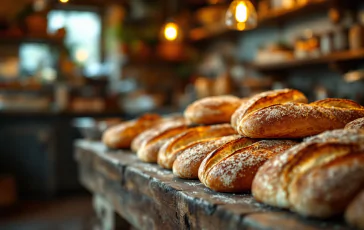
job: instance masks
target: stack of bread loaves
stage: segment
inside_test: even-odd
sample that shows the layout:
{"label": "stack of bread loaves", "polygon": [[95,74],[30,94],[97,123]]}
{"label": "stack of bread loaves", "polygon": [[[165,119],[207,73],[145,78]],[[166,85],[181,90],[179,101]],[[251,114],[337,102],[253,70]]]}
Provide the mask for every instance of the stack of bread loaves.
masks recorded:
{"label": "stack of bread loaves", "polygon": [[305,216],[326,217],[345,212],[347,220],[354,225],[364,228],[363,216],[364,198],[364,107],[350,100],[342,99],[327,99],[310,103],[302,92],[291,89],[283,89],[264,92],[246,99],[230,96],[220,96],[204,98],[193,103],[186,108],[184,116],[160,117],[156,115],[147,115],[136,120],[125,122],[106,131],[103,138],[104,143],[111,148],[130,148],[137,153],[138,158],[144,162],[157,163],[163,168],[172,169],[175,176],[187,179],[199,179],[206,186],[218,192],[239,192],[251,190],[257,200],[277,207],[288,208]]}

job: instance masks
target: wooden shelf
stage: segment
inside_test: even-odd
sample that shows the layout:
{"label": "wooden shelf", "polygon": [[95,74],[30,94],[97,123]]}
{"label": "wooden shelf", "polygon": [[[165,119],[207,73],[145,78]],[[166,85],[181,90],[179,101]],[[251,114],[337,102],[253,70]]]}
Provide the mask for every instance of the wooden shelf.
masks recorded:
{"label": "wooden shelf", "polygon": [[299,59],[293,59],[282,62],[258,63],[253,63],[247,64],[251,67],[259,71],[266,72],[287,70],[295,68],[308,66],[321,64],[325,64],[337,62],[343,62],[359,60],[364,59],[364,49],[360,49],[362,50],[348,51],[336,52],[331,54],[315,58]]}
{"label": "wooden shelf", "polygon": [[259,15],[258,18],[258,25],[260,26],[272,24],[281,22],[290,19],[296,18],[300,16],[306,15],[313,12],[314,11],[318,11],[324,9],[325,9],[334,1],[330,0],[314,0],[306,4],[298,5],[288,9],[282,9],[272,10],[268,13],[264,15]]}
{"label": "wooden shelf", "polygon": [[189,40],[193,42],[203,41],[208,39],[220,36],[225,35],[229,33],[233,33],[236,31],[230,30],[227,28],[219,29],[221,30],[212,31],[202,27],[198,27],[200,28],[195,28],[190,31],[189,34]]}
{"label": "wooden shelf", "polygon": [[[288,9],[284,9],[272,10],[268,13],[264,15],[258,15],[258,26],[257,28],[278,23],[304,15],[320,10],[327,9],[334,0],[314,0],[309,3],[300,5],[297,5],[293,7]],[[236,33],[239,31],[232,31],[227,28],[223,28],[219,30],[215,31],[211,31],[203,27],[199,27],[191,30],[189,34],[189,38],[191,42],[201,41],[224,35],[228,33]]]}

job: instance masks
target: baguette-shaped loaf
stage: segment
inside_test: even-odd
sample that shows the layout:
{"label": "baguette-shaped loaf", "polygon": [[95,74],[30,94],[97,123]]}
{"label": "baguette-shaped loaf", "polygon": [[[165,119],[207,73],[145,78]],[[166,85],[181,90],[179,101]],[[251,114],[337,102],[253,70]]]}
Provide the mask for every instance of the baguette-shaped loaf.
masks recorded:
{"label": "baguette-shaped loaf", "polygon": [[145,114],[137,119],[120,123],[120,124],[113,126],[107,129],[103,134],[102,140],[104,144],[108,147],[113,149],[126,148],[130,148],[131,143],[134,138],[141,133],[159,122],[161,118],[158,114]]}
{"label": "baguette-shaped loaf", "polygon": [[231,136],[220,137],[207,139],[197,142],[188,145],[181,149],[176,153],[177,157],[173,164],[173,173],[178,177],[186,179],[198,179],[198,170],[201,164],[204,159],[210,152],[231,141],[242,137],[239,135],[229,135]]}
{"label": "baguette-shaped loaf", "polygon": [[138,150],[143,144],[143,142],[147,141],[156,135],[164,130],[168,129],[169,127],[173,127],[177,122],[177,126],[180,122],[186,122],[186,121],[183,116],[179,115],[170,115],[172,116],[168,116],[164,117],[156,124],[142,132],[133,139],[131,143],[131,150],[136,153]]}
{"label": "baguette-shaped loaf", "polygon": [[299,103],[289,103],[272,105],[246,114],[238,123],[237,130],[240,134],[253,138],[301,138],[318,134],[328,130],[339,129],[344,128],[346,124],[356,119],[364,116],[364,107],[352,101],[344,99],[327,99],[309,104]]}
{"label": "baguette-shaped loaf", "polygon": [[364,117],[357,119],[349,123],[345,126],[345,129],[359,129],[364,130]]}
{"label": "baguette-shaped loaf", "polygon": [[272,105],[277,104],[281,104],[289,102],[307,103],[307,99],[305,95],[301,92],[297,90],[291,89],[282,89],[278,90],[267,91],[256,95],[247,100],[246,102],[241,104],[241,105],[233,114],[231,118],[231,123],[234,128],[237,129],[239,125],[239,123],[245,115],[262,108]]}
{"label": "baguette-shaped loaf", "polygon": [[252,186],[252,191],[253,195],[257,200],[273,206],[284,208],[288,208],[302,215],[324,218],[337,214],[342,213],[350,200],[357,193],[364,181],[364,132],[357,130],[335,130],[333,131],[328,131],[315,137],[309,138],[302,143],[271,159],[264,164],[258,171],[254,179]]}
{"label": "baguette-shaped loaf", "polygon": [[364,229],[364,184],[362,190],[349,205],[345,213],[345,218],[348,223],[354,227],[361,229]]}
{"label": "baguette-shaped loaf", "polygon": [[247,191],[251,189],[252,182],[256,173],[260,166],[264,164],[267,160],[276,155],[283,152],[288,149],[297,144],[297,142],[286,140],[262,140],[240,148],[231,148],[231,145],[241,144],[238,142],[232,141],[212,152],[204,159],[199,169],[199,178],[204,185],[218,192],[238,192]]}
{"label": "baguette-shaped loaf", "polygon": [[191,123],[196,124],[206,124],[204,125],[223,123],[229,123],[232,115],[237,108],[244,102],[244,100],[234,96],[228,95],[218,96],[207,97],[196,101],[189,105],[186,109],[184,113],[185,118]]}
{"label": "baguette-shaped loaf", "polygon": [[192,143],[200,141],[206,139],[216,137],[226,136],[238,133],[232,128],[230,124],[221,124],[219,125],[201,126],[199,127],[191,128],[185,132],[179,135],[172,138],[168,141],[164,143],[164,144],[160,149],[158,155],[158,164],[162,167],[168,169],[172,169],[175,160],[177,156],[178,151],[182,148]]}
{"label": "baguette-shaped loaf", "polygon": [[182,121],[176,121],[174,122],[169,122],[163,126],[150,129],[153,135],[148,135],[147,134],[148,138],[143,140],[140,147],[137,152],[137,155],[139,159],[145,162],[155,163],[157,162],[158,154],[160,148],[168,139],[180,134],[188,129],[186,122]]}

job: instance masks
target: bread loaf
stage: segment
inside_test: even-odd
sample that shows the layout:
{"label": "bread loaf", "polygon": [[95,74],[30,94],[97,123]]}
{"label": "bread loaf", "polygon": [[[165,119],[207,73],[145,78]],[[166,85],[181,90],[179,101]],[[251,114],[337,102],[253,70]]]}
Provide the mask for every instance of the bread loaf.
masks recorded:
{"label": "bread loaf", "polygon": [[351,121],[364,116],[364,107],[352,101],[344,99],[327,99],[309,104],[299,103],[276,104],[248,113],[238,121],[237,130],[240,134],[253,138],[301,138],[318,134],[325,131],[330,130],[344,128],[345,125]]}
{"label": "bread loaf", "polygon": [[179,149],[180,149],[189,144],[200,141],[206,139],[216,137],[226,136],[228,135],[237,134],[235,130],[231,126],[230,124],[222,124],[218,125],[202,126],[199,127],[191,128],[185,132],[179,135],[172,138],[163,145],[160,149],[158,156],[158,164],[162,167],[168,169],[172,169],[173,163],[177,156]]}
{"label": "bread loaf", "polygon": [[198,170],[202,161],[210,152],[216,149],[224,144],[228,142],[242,137],[239,135],[230,135],[230,136],[211,138],[196,142],[188,145],[177,151],[176,155],[176,159],[173,164],[173,174],[178,177],[186,179],[198,179]]}
{"label": "bread loaf", "polygon": [[359,129],[364,130],[364,117],[357,119],[349,123],[345,126],[345,129]]}
{"label": "bread loaf", "polygon": [[185,118],[191,123],[196,124],[206,124],[204,125],[223,123],[229,123],[232,115],[237,108],[245,101],[235,96],[226,95],[224,96],[217,96],[207,97],[196,101],[187,107],[184,113]]}
{"label": "bread loaf", "polygon": [[200,166],[198,173],[198,177],[203,184],[211,189],[220,192],[240,192],[250,190],[253,179],[258,169],[265,161],[274,156],[297,144],[296,142],[287,140],[263,140],[259,141],[243,137],[239,139],[231,141],[210,153],[203,161]]}
{"label": "bread loaf", "polygon": [[264,164],[258,171],[253,181],[252,190],[253,195],[257,200],[277,207],[288,208],[302,215],[324,218],[342,213],[352,198],[357,194],[364,182],[364,132],[359,130],[335,130],[326,132],[317,136],[307,139],[302,143],[271,159]]}
{"label": "bread loaf", "polygon": [[163,130],[167,129],[172,126],[173,126],[177,123],[182,122],[186,122],[186,121],[183,116],[176,114],[172,115],[166,116],[159,120],[156,124],[140,133],[132,140],[131,145],[131,149],[133,152],[137,152],[138,150],[142,145],[144,141],[148,140]]}
{"label": "bread loaf", "polygon": [[250,98],[237,109],[233,114],[231,118],[231,122],[232,126],[236,129],[238,128],[240,122],[244,116],[252,112],[265,107],[276,104],[281,104],[289,102],[307,103],[307,99],[304,94],[297,90],[289,89],[282,89],[276,90],[268,91],[258,94]]}
{"label": "bread loaf", "polygon": [[345,214],[345,218],[348,223],[354,227],[361,229],[364,229],[364,186],[363,184],[363,188],[359,194],[355,197],[346,210]]}
{"label": "bread loaf", "polygon": [[184,120],[180,120],[178,121],[171,121],[164,124],[160,126],[152,128],[147,132],[150,134],[142,134],[146,138],[142,142],[140,147],[137,152],[137,155],[139,159],[145,162],[156,163],[157,161],[158,153],[160,148],[168,139],[185,131],[189,128]]}
{"label": "bread loaf", "polygon": [[134,120],[123,122],[117,125],[111,127],[106,130],[103,134],[102,140],[105,145],[110,148],[116,149],[123,148],[130,148],[131,143],[134,138],[139,134],[159,122],[161,118],[158,114],[145,114],[139,118]]}

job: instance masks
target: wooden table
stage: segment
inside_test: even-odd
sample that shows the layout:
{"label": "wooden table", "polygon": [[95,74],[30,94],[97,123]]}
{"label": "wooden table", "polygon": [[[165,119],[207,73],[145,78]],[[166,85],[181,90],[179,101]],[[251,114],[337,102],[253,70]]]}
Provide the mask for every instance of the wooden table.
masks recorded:
{"label": "wooden table", "polygon": [[[79,165],[79,175],[81,183],[94,194],[96,210],[103,222],[105,229],[116,229],[116,215],[120,216],[137,229],[160,229],[164,230],[173,229],[280,229],[350,229],[340,217],[334,220],[324,221],[303,218],[284,210],[275,209],[255,201],[250,194],[233,194],[217,193],[205,187],[198,180],[183,180],[174,177],[171,171],[163,169],[157,165],[140,162],[134,154],[128,151],[110,151],[102,143],[84,140],[80,140],[75,143],[75,157]],[[126,229],[126,222],[118,220],[121,225],[120,229]]]}

